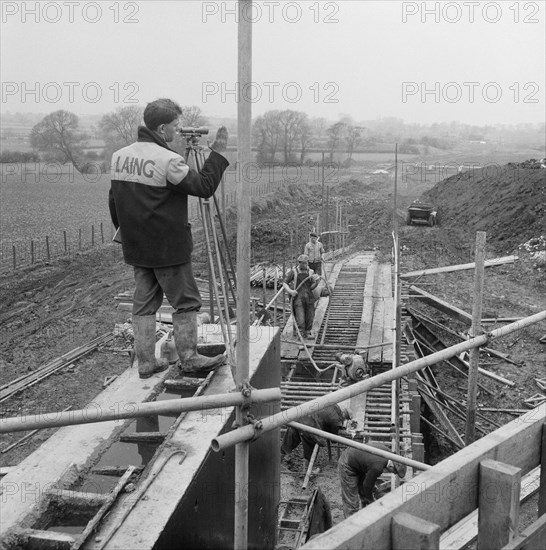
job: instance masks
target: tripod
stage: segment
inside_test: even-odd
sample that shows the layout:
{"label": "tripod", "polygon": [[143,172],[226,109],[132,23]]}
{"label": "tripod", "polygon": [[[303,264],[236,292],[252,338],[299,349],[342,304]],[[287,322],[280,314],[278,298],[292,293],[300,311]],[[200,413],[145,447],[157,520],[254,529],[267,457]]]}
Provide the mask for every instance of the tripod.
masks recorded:
{"label": "tripod", "polygon": [[[207,262],[209,274],[209,292],[211,319],[214,323],[214,302],[216,302],[222,332],[228,353],[228,360],[233,373],[234,367],[234,345],[230,328],[229,313],[230,309],[228,295],[228,287],[233,300],[234,307],[236,307],[236,299],[234,289],[236,285],[234,268],[228,246],[227,236],[216,196],[212,196],[216,214],[222,234],[225,249],[231,272],[231,276],[223,254],[219,245],[219,239],[210,200],[198,198],[199,208],[203,227],[207,256]],[[204,163],[204,147],[200,145],[199,140],[203,133],[202,129],[183,129],[180,133],[186,141],[186,162],[190,165],[190,158],[196,171],[200,171]],[[219,276],[220,282],[218,286],[216,277],[216,270]],[[221,309],[223,300],[224,310]]]}

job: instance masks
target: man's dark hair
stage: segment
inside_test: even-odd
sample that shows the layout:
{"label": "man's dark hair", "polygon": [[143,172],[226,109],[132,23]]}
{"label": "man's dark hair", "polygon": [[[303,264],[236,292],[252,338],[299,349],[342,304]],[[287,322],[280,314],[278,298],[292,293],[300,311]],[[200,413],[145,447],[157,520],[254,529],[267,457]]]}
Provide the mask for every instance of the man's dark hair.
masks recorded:
{"label": "man's dark hair", "polygon": [[161,98],[147,104],[143,116],[146,127],[151,130],[155,130],[162,124],[167,124],[175,120],[178,116],[182,114],[182,110],[178,104],[171,100],[166,98]]}

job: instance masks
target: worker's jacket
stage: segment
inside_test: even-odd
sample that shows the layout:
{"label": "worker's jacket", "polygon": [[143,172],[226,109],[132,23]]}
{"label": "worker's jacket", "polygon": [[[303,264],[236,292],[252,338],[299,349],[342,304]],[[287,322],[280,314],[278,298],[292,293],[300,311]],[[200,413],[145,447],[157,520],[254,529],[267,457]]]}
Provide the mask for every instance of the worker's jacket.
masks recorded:
{"label": "worker's jacket", "polygon": [[[356,477],[361,488],[361,493],[368,502],[374,501],[373,494],[373,489],[376,481],[380,476],[386,467],[389,459],[358,449],[348,447],[342,453],[339,462],[346,470],[352,476]],[[372,446],[387,451],[391,451],[385,445],[375,442]]]}
{"label": "worker's jacket", "polygon": [[110,214],[115,227],[120,228],[124,258],[127,263],[134,266],[155,268],[179,265],[190,261],[193,244],[190,224],[188,218],[188,195],[207,198],[213,195],[219,184],[223,173],[230,163],[221,155],[212,150],[199,173],[188,167],[183,157],[174,151],[154,132],[141,126],[138,131],[138,142],[115,152],[112,157],[111,168],[111,187],[109,197]]}
{"label": "worker's jacket", "polygon": [[[299,266],[289,271],[286,276],[285,282],[295,290],[298,289],[298,296],[306,296],[313,297],[312,290],[312,286],[319,280],[319,276],[315,274],[313,270],[309,269],[306,271],[300,271]],[[302,281],[306,281],[301,286]]]}

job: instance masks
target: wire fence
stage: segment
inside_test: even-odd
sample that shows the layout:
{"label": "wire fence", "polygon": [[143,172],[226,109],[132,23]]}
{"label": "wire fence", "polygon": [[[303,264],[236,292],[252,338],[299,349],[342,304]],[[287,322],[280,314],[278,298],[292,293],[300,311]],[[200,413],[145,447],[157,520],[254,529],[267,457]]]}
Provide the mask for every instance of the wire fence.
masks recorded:
{"label": "wire fence", "polygon": [[5,270],[10,269],[12,270],[62,257],[69,259],[84,251],[110,243],[114,232],[112,224],[108,222],[98,222],[86,227],[81,227],[72,231],[64,230],[57,232],[54,236],[46,235],[26,240],[20,239],[16,241],[1,241],[0,246],[0,269]]}
{"label": "wire fence", "polygon": [[[114,228],[110,221],[103,220],[87,226],[69,230],[59,230],[50,235],[43,235],[28,239],[4,240],[0,241],[0,271],[14,270],[42,262],[50,261],[55,258],[72,258],[82,252],[92,248],[111,244],[114,233]],[[293,183],[290,179],[254,183],[250,188],[250,194],[252,198],[263,196],[274,192]],[[216,195],[219,206],[222,211],[237,204],[236,191],[227,192],[221,188]],[[190,197],[188,208],[189,220],[196,224],[200,219],[199,200],[195,197]],[[298,184],[306,184],[317,183],[308,178],[298,179]],[[116,245],[116,249],[121,257],[121,247]]]}

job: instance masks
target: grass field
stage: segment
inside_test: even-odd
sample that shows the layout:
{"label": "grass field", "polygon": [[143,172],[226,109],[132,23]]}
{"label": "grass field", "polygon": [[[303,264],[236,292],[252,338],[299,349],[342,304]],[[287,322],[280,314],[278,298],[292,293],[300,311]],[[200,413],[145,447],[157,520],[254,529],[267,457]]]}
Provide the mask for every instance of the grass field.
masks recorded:
{"label": "grass field", "polygon": [[[75,253],[80,249],[110,241],[113,233],[108,208],[108,193],[110,185],[110,175],[98,171],[85,175],[80,174],[69,165],[38,163],[22,164],[0,164],[0,264],[4,267],[12,266],[15,246],[16,265],[30,263],[33,255],[35,261],[46,259],[48,245],[50,256]],[[271,192],[284,182],[295,184],[302,183],[319,183],[322,173],[316,168],[282,167],[261,170],[257,165],[251,165],[248,174],[251,184],[251,195],[256,196]],[[220,205],[230,206],[236,203],[237,176],[233,170],[225,175],[224,190],[220,187],[216,194]],[[326,183],[338,184],[340,175],[335,166],[325,170]],[[190,199],[190,218],[197,220],[199,216],[197,199]]]}
{"label": "grass field", "polygon": [[43,259],[47,253],[46,237],[48,236],[50,255],[57,255],[65,252],[65,231],[67,251],[72,251],[80,247],[85,248],[91,245],[93,228],[95,232],[95,245],[101,240],[101,222],[105,240],[110,234],[110,225],[107,200],[109,185],[109,176],[97,173],[83,176],[68,165],[33,163],[27,164],[0,164],[1,175],[0,186],[0,226],[2,263],[12,262],[14,245],[18,257],[22,262],[30,253],[31,241],[34,241],[34,253],[36,259]]}

